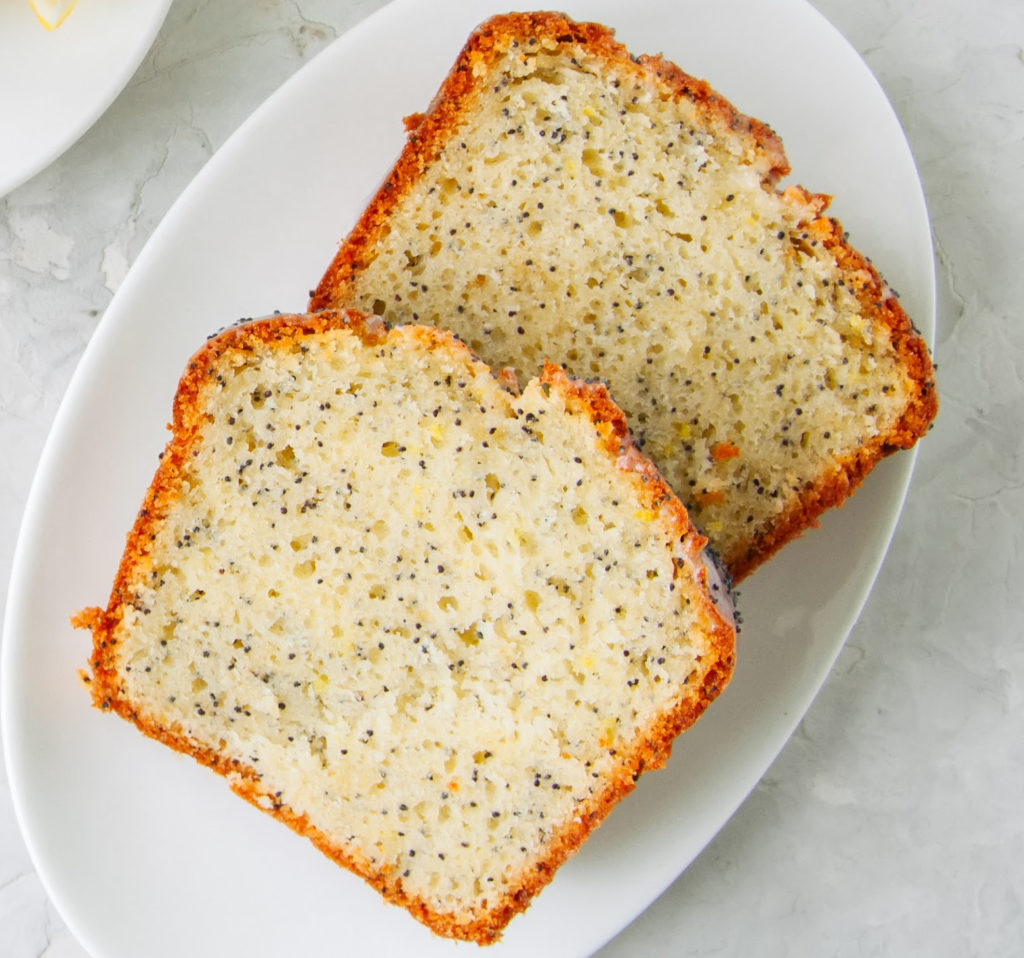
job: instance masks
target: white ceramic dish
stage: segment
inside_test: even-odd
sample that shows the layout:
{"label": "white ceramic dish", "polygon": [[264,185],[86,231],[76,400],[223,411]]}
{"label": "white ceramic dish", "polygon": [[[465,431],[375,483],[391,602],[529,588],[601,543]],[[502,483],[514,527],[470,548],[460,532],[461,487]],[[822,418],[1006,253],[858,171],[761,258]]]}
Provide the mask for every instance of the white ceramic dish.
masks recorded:
{"label": "white ceramic dish", "polygon": [[52,163],[98,119],[126,85],[153,42],[167,14],[171,0],[82,0],[58,29],[49,33],[36,17],[28,0],[4,0],[0,5],[0,198]]}
{"label": "white ceramic dish", "polygon": [[[136,262],[86,351],[53,427],[27,507],[7,607],[2,678],[8,769],[17,812],[41,879],[70,927],[95,957],[327,954],[450,955],[460,946],[438,939],[277,823],[235,798],[217,776],[142,736],[126,723],[93,710],[75,675],[89,655],[89,636],[69,629],[68,614],[87,604],[103,604],[128,529],[162,447],[175,383],[188,357],[208,333],[242,316],[302,308],[335,248],[402,145],[402,115],[425,107],[470,29],[496,5],[475,0],[397,1],[343,37],[293,78],[238,131],[184,193]],[[732,685],[697,726],[680,739],[668,768],[645,779],[488,955],[564,956],[589,954],[641,912],[705,846],[760,778],[806,711],[856,619],[881,562],[900,510],[914,458],[909,452],[881,464],[854,499],[745,583],[740,599],[744,620],[738,669]],[[610,23],[633,51],[661,51],[712,83],[742,109],[769,120],[783,136],[799,183],[839,195],[835,207],[856,242],[879,263],[928,337],[934,325],[934,275],[927,213],[908,146],[880,87],[848,44],[804,0],[635,0],[625,17],[615,0],[580,0],[563,4],[573,16]]]}

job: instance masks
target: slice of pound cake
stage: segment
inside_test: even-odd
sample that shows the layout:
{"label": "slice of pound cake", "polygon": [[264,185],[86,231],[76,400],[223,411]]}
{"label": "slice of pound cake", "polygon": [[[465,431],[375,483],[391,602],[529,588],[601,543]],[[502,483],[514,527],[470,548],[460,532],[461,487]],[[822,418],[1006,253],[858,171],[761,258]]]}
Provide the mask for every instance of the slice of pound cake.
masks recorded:
{"label": "slice of pound cake", "polygon": [[496,375],[449,332],[430,327],[393,327],[354,313],[326,311],[313,317],[279,317],[234,327],[213,339],[192,359],[175,398],[172,435],[131,534],[106,609],[85,609],[76,620],[94,632],[89,683],[94,703],[225,775],[236,792],[284,822],[441,935],[489,943],[647,770],[665,763],[676,735],[693,723],[731,677],[735,636],[730,614],[712,600],[700,536],[654,466],[633,446],[625,421],[603,386],[578,382],[553,365],[520,393],[510,378]]}
{"label": "slice of pound cake", "polygon": [[657,56],[633,58],[604,27],[536,13],[498,16],[473,34],[426,114],[411,117],[405,150],[314,291],[310,307],[355,306],[392,320],[449,325],[489,363],[533,375],[545,359],[565,364],[572,375],[607,379],[640,445],[657,463],[734,577],[740,579],[847,496],[882,456],[915,443],[937,412],[932,368],[926,346],[877,272],[845,239],[841,225],[824,214],[830,198],[780,183],[790,170],[781,143],[765,125],[742,115],[704,83]]}

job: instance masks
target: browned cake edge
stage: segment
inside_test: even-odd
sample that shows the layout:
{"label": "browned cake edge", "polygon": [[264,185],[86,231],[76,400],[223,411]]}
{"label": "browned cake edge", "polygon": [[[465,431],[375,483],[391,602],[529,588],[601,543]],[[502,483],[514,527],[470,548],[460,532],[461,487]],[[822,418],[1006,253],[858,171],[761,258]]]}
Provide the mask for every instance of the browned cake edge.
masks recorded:
{"label": "browned cake edge", "polygon": [[868,258],[848,244],[841,224],[836,218],[821,216],[806,224],[807,233],[828,249],[845,273],[847,285],[852,286],[866,316],[887,329],[899,361],[914,389],[902,414],[889,431],[872,437],[852,454],[837,461],[833,469],[806,485],[799,499],[763,533],[755,537],[747,550],[721,558],[737,583],[788,543],[816,525],[824,511],[843,504],[879,461],[898,451],[911,448],[929,429],[939,409],[933,364],[927,345]]}
{"label": "browned cake edge", "polygon": [[[631,478],[641,508],[659,509],[659,521],[666,522],[682,549],[681,563],[706,589],[689,599],[712,639],[711,655],[704,657],[701,681],[683,688],[678,701],[619,754],[620,764],[601,792],[577,808],[575,817],[553,833],[546,856],[527,865],[516,890],[488,903],[485,909],[466,915],[439,914],[421,900],[403,890],[401,879],[390,879],[357,852],[333,840],[262,787],[255,768],[224,756],[189,737],[179,725],[165,727],[136,707],[124,693],[118,669],[117,627],[134,599],[130,583],[149,560],[150,542],[176,499],[180,476],[205,423],[202,404],[205,385],[216,375],[218,359],[228,350],[249,350],[268,345],[284,347],[302,336],[344,326],[370,345],[382,342],[389,332],[384,323],[353,311],[327,311],[311,316],[281,316],[233,327],[208,342],[190,361],[175,396],[172,434],[129,536],[106,609],[86,608],[72,618],[75,627],[91,629],[94,640],[89,672],[81,673],[95,706],[134,723],[144,734],[190,756],[229,779],[233,791],[308,839],[329,858],[366,880],[389,901],[402,907],[438,934],[485,944],[495,942],[510,919],[523,910],[613,808],[633,788],[641,772],[662,767],[670,755],[674,738],[693,723],[730,680],[735,658],[735,631],[721,616],[706,592],[707,575],[701,558],[706,541],[693,527],[681,502],[672,493],[651,461],[636,449],[622,413],[611,400],[605,385],[570,379],[561,367],[548,364],[539,380],[563,396],[570,411],[587,415],[595,424],[607,455]],[[467,365],[477,360],[469,348],[449,332],[429,327],[403,327],[429,347],[462,351]]]}
{"label": "browned cake edge", "polygon": [[[715,126],[737,136],[747,136],[764,159],[764,186],[772,188],[791,171],[781,141],[765,123],[744,115],[708,85],[658,55],[633,58],[610,29],[595,23],[578,23],[552,12],[499,15],[487,21],[470,37],[427,111],[407,119],[408,137],[405,148],[379,190],[341,246],[310,299],[311,311],[345,305],[353,277],[375,259],[377,242],[386,233],[392,209],[434,161],[454,131],[470,115],[483,77],[511,39],[524,42],[535,36],[582,44],[612,70],[627,73],[676,97],[689,99]],[[895,350],[914,388],[905,411],[888,434],[876,436],[828,472],[807,483],[799,499],[750,541],[746,548],[719,557],[737,583],[788,543],[813,526],[826,510],[843,503],[881,459],[899,450],[912,447],[927,431],[938,410],[933,364],[927,347],[899,303],[868,259],[848,244],[840,221],[824,215],[831,198],[789,185],[811,216],[798,225],[830,250],[838,266],[846,272],[867,317],[889,329]]]}

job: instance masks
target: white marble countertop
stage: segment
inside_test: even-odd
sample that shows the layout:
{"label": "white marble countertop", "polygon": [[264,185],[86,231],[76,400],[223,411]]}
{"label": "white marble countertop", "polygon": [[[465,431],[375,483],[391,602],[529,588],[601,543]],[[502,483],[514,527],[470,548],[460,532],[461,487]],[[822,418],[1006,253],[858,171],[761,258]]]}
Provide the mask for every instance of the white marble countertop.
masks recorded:
{"label": "white marble countertop", "polygon": [[[1024,60],[1024,3],[1013,0],[812,0],[866,58],[896,108],[918,163],[932,218],[938,278],[937,359],[942,406],[937,424],[921,448],[915,478],[880,580],[823,690],[768,774],[705,851],[653,906],[599,953],[604,958],[635,955],[1015,956],[1024,953],[1024,552]],[[46,433],[82,350],[132,261],[176,196],[251,110],[313,54],[380,5],[378,0],[304,0],[281,4],[176,0],[155,45],[128,87],[89,132],[50,167],[0,201],[0,604],[4,601],[19,522]],[[0,771],[0,954],[6,958],[80,958],[85,954],[48,900],[18,833],[4,771]]]}

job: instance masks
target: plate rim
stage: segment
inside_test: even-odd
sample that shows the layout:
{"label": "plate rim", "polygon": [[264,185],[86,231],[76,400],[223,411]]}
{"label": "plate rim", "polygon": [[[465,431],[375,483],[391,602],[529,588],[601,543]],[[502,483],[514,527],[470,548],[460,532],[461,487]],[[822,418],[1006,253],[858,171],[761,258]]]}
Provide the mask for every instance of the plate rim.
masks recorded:
{"label": "plate rim", "polygon": [[[59,133],[34,143],[24,159],[5,174],[0,168],[0,201],[51,166],[85,135],[105,114],[128,85],[153,45],[169,13],[173,0],[142,0],[149,8],[134,16],[145,15],[138,25],[138,33],[132,36],[132,43],[122,58],[108,63],[110,70],[104,70],[92,75],[96,88],[87,103]],[[75,31],[74,16],[83,17],[87,11],[72,11],[66,21],[54,31],[47,31],[30,9],[32,27],[53,38],[55,46]],[[133,16],[132,8],[114,4],[111,9],[127,11],[127,16]],[[27,7],[30,0],[19,0]]]}

